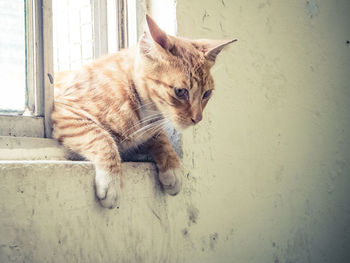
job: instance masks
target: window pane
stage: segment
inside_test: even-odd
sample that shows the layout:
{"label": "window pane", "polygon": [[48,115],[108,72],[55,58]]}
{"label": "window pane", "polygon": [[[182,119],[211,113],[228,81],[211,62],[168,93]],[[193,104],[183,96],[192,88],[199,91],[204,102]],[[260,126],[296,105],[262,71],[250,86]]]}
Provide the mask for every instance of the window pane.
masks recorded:
{"label": "window pane", "polygon": [[136,0],[131,0],[127,2],[128,4],[127,8],[128,12],[128,46],[131,47],[136,45],[137,43],[137,24],[136,11],[137,13],[136,4]]}
{"label": "window pane", "polygon": [[0,0],[0,82],[0,111],[23,111],[25,106],[26,71],[25,48],[25,2],[22,0]]}
{"label": "window pane", "polygon": [[114,0],[107,0],[107,20],[108,40],[108,53],[113,53],[117,51],[118,49],[118,45],[117,41],[118,36],[117,35],[118,31],[117,26],[117,10],[116,1]]}
{"label": "window pane", "polygon": [[79,68],[84,63],[93,59],[93,23],[91,11],[91,0],[52,0],[53,12],[53,24],[54,58],[54,71],[61,71],[75,69]]}

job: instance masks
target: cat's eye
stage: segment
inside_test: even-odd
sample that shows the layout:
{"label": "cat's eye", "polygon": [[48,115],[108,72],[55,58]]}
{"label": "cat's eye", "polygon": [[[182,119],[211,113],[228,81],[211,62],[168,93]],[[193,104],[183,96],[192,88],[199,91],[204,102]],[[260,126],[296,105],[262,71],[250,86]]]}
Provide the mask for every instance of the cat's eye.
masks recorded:
{"label": "cat's eye", "polygon": [[175,94],[178,98],[183,99],[187,99],[189,98],[188,91],[187,89],[183,88],[174,88],[175,92]]}
{"label": "cat's eye", "polygon": [[203,97],[203,99],[205,99],[209,98],[212,92],[211,90],[207,90],[204,94]]}

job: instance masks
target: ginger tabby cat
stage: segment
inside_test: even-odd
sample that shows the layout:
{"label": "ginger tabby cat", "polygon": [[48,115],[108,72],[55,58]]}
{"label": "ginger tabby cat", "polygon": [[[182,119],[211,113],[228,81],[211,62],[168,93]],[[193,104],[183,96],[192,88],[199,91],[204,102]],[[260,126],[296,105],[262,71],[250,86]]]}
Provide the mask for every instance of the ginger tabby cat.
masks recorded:
{"label": "ginger tabby cat", "polygon": [[114,54],[100,58],[76,71],[60,72],[55,75],[55,98],[52,119],[54,129],[53,134],[62,144],[93,162],[96,169],[95,183],[96,195],[102,206],[109,208],[115,208],[121,186],[122,169],[120,153],[141,144],[147,144],[159,171],[159,179],[165,191],[171,195],[176,195],[180,191],[182,182],[182,172],[179,159],[163,130],[164,125],[170,121],[175,128],[180,130],[194,125],[202,120],[202,112],[211,96],[214,88],[214,82],[210,72],[216,57],[225,46],[235,41],[191,40],[168,35],[159,28],[148,14],[146,18],[150,34],[145,32],[137,47],[122,50]]}

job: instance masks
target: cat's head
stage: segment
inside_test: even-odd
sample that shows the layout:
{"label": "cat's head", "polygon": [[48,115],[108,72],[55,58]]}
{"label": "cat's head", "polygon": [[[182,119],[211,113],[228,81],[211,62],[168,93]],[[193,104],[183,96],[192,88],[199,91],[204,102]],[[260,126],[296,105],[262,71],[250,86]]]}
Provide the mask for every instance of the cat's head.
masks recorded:
{"label": "cat's head", "polygon": [[142,37],[139,43],[139,48],[141,56],[140,63],[140,72],[148,99],[153,102],[166,118],[170,120],[177,129],[183,129],[196,124],[202,120],[203,111],[212,95],[214,87],[214,82],[209,69],[214,65],[216,57],[225,46],[237,40],[209,40],[205,39],[197,40],[191,40],[168,35],[158,27],[151,17],[147,15],[146,19],[149,29],[149,33],[145,33]]}

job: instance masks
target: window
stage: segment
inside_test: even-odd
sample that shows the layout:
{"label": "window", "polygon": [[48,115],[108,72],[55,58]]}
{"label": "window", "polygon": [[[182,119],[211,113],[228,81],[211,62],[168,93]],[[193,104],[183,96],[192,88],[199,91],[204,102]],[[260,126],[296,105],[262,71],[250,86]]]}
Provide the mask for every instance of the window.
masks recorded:
{"label": "window", "polygon": [[104,54],[114,52],[121,48],[136,44],[140,21],[136,19],[136,13],[145,16],[145,1],[141,0],[36,0],[0,0],[0,77],[1,81],[0,94],[0,136],[33,137],[51,137],[50,115],[53,102],[53,80],[54,72],[79,68],[83,64]]}
{"label": "window", "polygon": [[1,80],[7,87],[11,85],[11,89],[4,88],[0,89],[0,108],[5,111],[24,111],[25,103],[25,95],[24,97],[26,83],[25,46],[25,16],[24,5],[22,1],[10,1],[0,0],[0,64]]}
{"label": "window", "polygon": [[12,1],[0,0],[0,25],[1,29],[0,46],[0,70],[1,74],[0,103],[0,135],[7,136],[50,137],[49,119],[44,116],[48,116],[52,105],[52,90],[49,78],[43,76],[52,76],[52,60],[51,49],[52,43],[51,18],[51,1],[45,0],[32,1],[30,0],[14,0]]}
{"label": "window", "polygon": [[77,0],[73,1],[65,0],[53,0],[53,23],[54,71],[68,70],[80,68],[82,64],[99,57],[104,54],[116,52],[118,49],[137,44],[137,22],[136,18],[137,6],[144,5],[144,1],[128,0]]}

